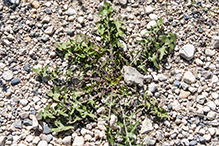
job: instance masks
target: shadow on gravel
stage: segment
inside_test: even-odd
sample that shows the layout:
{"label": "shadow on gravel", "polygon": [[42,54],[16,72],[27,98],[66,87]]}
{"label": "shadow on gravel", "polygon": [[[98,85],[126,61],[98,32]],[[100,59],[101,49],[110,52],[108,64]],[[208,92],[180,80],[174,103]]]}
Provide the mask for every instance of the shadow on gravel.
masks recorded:
{"label": "shadow on gravel", "polygon": [[[87,12],[86,9],[83,4],[81,0],[77,0],[77,1],[79,5],[80,7],[81,5],[81,9],[83,12]],[[73,3],[73,0],[72,1]]]}

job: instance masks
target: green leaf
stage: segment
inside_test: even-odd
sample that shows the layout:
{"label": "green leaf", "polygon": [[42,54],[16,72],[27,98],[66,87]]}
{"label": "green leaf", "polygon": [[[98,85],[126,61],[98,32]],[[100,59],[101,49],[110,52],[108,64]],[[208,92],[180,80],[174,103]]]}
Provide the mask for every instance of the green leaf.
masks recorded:
{"label": "green leaf", "polygon": [[162,60],[164,55],[167,53],[167,52],[165,47],[163,47],[159,49],[160,55],[159,61],[160,60]]}
{"label": "green leaf", "polygon": [[157,56],[154,54],[153,56],[149,58],[153,63],[158,70],[159,68],[159,67],[157,63]]}
{"label": "green leaf", "polygon": [[147,73],[147,71],[144,65],[139,65],[141,66],[137,66],[141,69],[145,72],[146,75]]}
{"label": "green leaf", "polygon": [[60,132],[72,129],[75,127],[71,126],[66,126],[61,123],[61,121],[57,120],[59,121],[55,121],[55,126],[56,124],[57,128],[52,128],[51,131],[54,132]]}
{"label": "green leaf", "polygon": [[33,71],[38,74],[39,73],[42,71],[41,68],[35,69],[33,67]]}

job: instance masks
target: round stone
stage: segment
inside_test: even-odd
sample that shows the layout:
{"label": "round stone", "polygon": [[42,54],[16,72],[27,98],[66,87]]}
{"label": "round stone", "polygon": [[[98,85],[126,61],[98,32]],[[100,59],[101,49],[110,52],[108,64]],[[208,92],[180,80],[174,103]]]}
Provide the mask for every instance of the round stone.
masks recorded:
{"label": "round stone", "polygon": [[12,79],[13,75],[13,72],[11,70],[7,70],[9,71],[4,72],[2,76],[4,80],[8,81]]}

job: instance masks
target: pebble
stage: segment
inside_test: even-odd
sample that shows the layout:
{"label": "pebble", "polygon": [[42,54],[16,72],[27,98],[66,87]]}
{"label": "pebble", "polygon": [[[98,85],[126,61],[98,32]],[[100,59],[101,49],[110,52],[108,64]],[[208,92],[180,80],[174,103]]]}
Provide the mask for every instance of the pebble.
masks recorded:
{"label": "pebble", "polygon": [[192,72],[189,71],[185,72],[185,73],[183,77],[183,81],[189,84],[195,83],[196,79],[194,75],[193,76]]}
{"label": "pebble", "polygon": [[20,78],[15,78],[11,80],[11,85],[16,85],[20,83],[21,82]]}
{"label": "pebble", "polygon": [[32,71],[31,70],[30,64],[26,64],[24,67],[24,70],[28,72]]}
{"label": "pebble", "polygon": [[178,111],[181,109],[180,104],[176,99],[175,101],[174,101],[171,103],[173,110]]}
{"label": "pebble", "polygon": [[15,128],[22,129],[22,121],[20,120],[15,120],[14,125]]}
{"label": "pebble", "polygon": [[147,133],[153,130],[154,129],[152,125],[152,123],[149,118],[145,118],[143,122],[142,121],[142,126],[140,131],[142,131],[140,133],[142,134]]}
{"label": "pebble", "polygon": [[48,146],[48,145],[47,141],[43,140],[41,140],[38,144],[37,146]]}
{"label": "pebble", "polygon": [[71,143],[72,137],[70,136],[66,136],[68,137],[63,138],[62,143],[67,146],[71,145]]}
{"label": "pebble", "polygon": [[181,89],[180,92],[179,98],[180,97],[182,99],[188,98],[189,97],[191,93],[189,91],[185,91]]}
{"label": "pebble", "polygon": [[36,145],[39,143],[40,139],[37,135],[33,140],[32,143]]}
{"label": "pebble", "polygon": [[37,9],[40,7],[40,3],[38,1],[34,1],[31,3],[34,8]]}
{"label": "pebble", "polygon": [[11,70],[7,70],[9,71],[4,72],[2,76],[4,80],[8,81],[12,79],[13,77],[13,72]]}
{"label": "pebble", "polygon": [[127,4],[127,0],[119,0],[120,4],[125,5]]}
{"label": "pebble", "polygon": [[75,138],[72,146],[84,146],[84,138],[81,136],[76,136]]}
{"label": "pebble", "polygon": [[212,39],[212,43],[211,41],[213,48],[218,49],[219,47],[219,36],[213,36]]}
{"label": "pebble", "polygon": [[154,8],[150,6],[148,6],[144,9],[146,10],[146,14],[149,14],[153,12]]}
{"label": "pebble", "polygon": [[151,21],[147,24],[147,28],[148,30],[152,28],[151,27],[156,25],[157,24],[156,21],[153,20]]}
{"label": "pebble", "polygon": [[77,21],[81,24],[85,23],[84,22],[84,17],[80,16],[81,17],[78,17]]}
{"label": "pebble", "polygon": [[210,49],[206,49],[205,52],[206,55],[209,56],[214,56],[215,54],[215,52],[214,51]]}
{"label": "pebble", "polygon": [[54,27],[52,26],[49,27],[43,32],[48,35],[52,35],[54,32]]}
{"label": "pebble", "polygon": [[184,59],[189,60],[193,59],[195,50],[195,47],[193,45],[189,44],[188,44],[184,46],[180,49],[180,51],[179,52],[181,57],[186,58]]}
{"label": "pebble", "polygon": [[207,106],[213,110],[216,110],[216,106],[214,102],[212,101],[210,101],[206,103]]}
{"label": "pebble", "polygon": [[70,8],[65,12],[67,15],[76,15],[77,13],[74,9]]}
{"label": "pebble", "polygon": [[149,84],[148,89],[149,91],[154,92],[155,92],[158,86],[158,85],[154,83],[150,83],[152,84]]}

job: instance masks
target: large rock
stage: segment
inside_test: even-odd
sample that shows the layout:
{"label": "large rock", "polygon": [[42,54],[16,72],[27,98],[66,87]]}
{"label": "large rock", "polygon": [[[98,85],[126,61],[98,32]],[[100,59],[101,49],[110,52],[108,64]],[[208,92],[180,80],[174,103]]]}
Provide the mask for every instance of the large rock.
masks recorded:
{"label": "large rock", "polygon": [[125,82],[129,85],[133,85],[133,83],[135,83],[139,85],[139,86],[143,86],[144,76],[140,73],[134,68],[130,66],[124,66],[122,69],[122,73],[124,77]]}
{"label": "large rock", "polygon": [[183,81],[189,84],[195,83],[196,79],[194,75],[193,76],[192,72],[188,71],[184,74],[183,79]]}
{"label": "large rock", "polygon": [[153,130],[152,122],[151,122],[149,118],[146,117],[144,121],[142,122],[141,133],[142,134],[148,133],[149,132]]}
{"label": "large rock", "polygon": [[179,52],[181,57],[185,58],[186,60],[190,60],[194,57],[195,47],[193,45],[189,44],[188,44],[184,46],[180,49],[180,51]]}
{"label": "large rock", "polygon": [[71,145],[71,141],[72,137],[70,136],[66,136],[68,137],[63,138],[62,143],[63,141],[63,144],[67,146]]}

